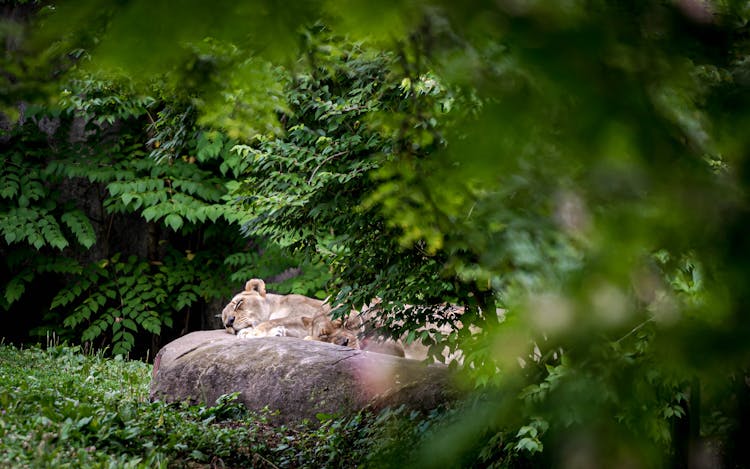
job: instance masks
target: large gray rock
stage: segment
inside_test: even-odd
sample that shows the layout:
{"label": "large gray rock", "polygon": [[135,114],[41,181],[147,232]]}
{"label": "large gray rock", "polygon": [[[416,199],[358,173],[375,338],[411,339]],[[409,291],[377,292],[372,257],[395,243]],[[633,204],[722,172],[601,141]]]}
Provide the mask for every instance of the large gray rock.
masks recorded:
{"label": "large gray rock", "polygon": [[443,365],[426,365],[418,361],[377,353],[351,349],[327,343],[286,337],[239,339],[222,330],[193,332],[164,346],[156,356],[150,391],[150,399],[214,404],[222,394],[240,392],[239,399],[251,410],[259,411],[267,407],[272,411],[279,410],[277,422],[292,423],[306,418],[314,421],[317,413],[348,415],[367,407],[377,410],[389,406],[405,405],[418,410],[428,410],[457,396],[457,389],[453,384],[450,371]]}

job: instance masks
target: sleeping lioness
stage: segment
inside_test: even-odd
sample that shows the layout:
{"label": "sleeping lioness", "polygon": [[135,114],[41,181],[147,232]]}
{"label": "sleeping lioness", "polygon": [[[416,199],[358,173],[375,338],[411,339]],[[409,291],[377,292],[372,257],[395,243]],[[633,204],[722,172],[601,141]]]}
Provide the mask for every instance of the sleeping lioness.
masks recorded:
{"label": "sleeping lioness", "polygon": [[323,301],[296,294],[284,295],[279,295],[266,292],[264,280],[259,279],[251,279],[246,283],[244,291],[236,295],[222,311],[222,322],[227,332],[234,335],[243,329],[256,327],[265,321],[282,318],[298,318],[304,316],[312,318],[321,313],[325,312],[328,308]]}
{"label": "sleeping lioness", "polygon": [[302,338],[308,340],[316,340],[354,348],[359,348],[357,336],[352,330],[342,327],[342,320],[331,320],[327,309],[313,317],[292,315],[282,318],[271,319],[260,323],[256,326],[242,329],[236,335],[241,338],[264,337],[273,336]]}
{"label": "sleeping lioness", "polygon": [[270,294],[266,292],[265,283],[262,279],[251,279],[246,283],[244,291],[236,295],[222,311],[222,321],[227,332],[234,334],[241,338],[272,336],[294,337],[322,341],[359,349],[356,333],[343,326],[343,320],[331,320],[329,305],[323,301],[296,294],[284,295]]}

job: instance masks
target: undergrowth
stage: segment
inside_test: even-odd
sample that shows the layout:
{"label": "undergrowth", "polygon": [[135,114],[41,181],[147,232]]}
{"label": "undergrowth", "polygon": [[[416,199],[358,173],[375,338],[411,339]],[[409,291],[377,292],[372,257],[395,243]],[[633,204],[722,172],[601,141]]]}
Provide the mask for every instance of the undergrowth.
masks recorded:
{"label": "undergrowth", "polygon": [[294,428],[269,424],[269,413],[252,414],[238,403],[236,394],[224,395],[215,406],[176,404],[148,401],[148,390],[152,367],[145,363],[116,357],[106,359],[102,353],[85,353],[78,347],[60,346],[21,348],[0,344],[0,467],[73,467],[118,468],[213,467],[222,468],[245,467],[401,467],[415,455],[416,442],[431,431],[431,423],[439,419],[436,414],[428,418],[402,409],[389,410],[378,415],[363,413],[345,419],[321,414],[318,422],[304,422]]}

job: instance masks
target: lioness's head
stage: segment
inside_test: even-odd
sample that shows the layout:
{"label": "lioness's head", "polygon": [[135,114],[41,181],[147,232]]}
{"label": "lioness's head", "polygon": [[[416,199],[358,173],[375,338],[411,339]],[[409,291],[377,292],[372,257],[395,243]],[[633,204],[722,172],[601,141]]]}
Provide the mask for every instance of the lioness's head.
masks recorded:
{"label": "lioness's head", "polygon": [[269,304],[266,299],[265,283],[259,279],[251,279],[246,284],[244,291],[234,296],[232,300],[225,307],[222,312],[222,322],[227,332],[233,334],[245,328],[253,327],[269,319],[271,313]]}
{"label": "lioness's head", "polygon": [[345,328],[335,328],[329,331],[324,331],[319,335],[319,340],[356,349],[359,349],[360,347],[357,335]]}
{"label": "lioness's head", "polygon": [[341,319],[330,320],[326,315],[318,315],[313,318],[303,317],[303,321],[310,332],[310,337],[315,340],[331,343],[357,349],[360,349],[357,334],[351,330],[345,327]]}

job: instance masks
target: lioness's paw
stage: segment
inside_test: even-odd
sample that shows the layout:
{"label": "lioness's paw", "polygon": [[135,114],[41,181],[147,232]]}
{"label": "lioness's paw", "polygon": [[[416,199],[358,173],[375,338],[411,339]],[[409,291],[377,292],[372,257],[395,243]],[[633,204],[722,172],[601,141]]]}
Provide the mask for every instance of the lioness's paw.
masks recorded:
{"label": "lioness's paw", "polygon": [[246,329],[242,329],[236,333],[237,337],[240,338],[251,338],[255,337],[254,333],[252,328],[244,328]]}
{"label": "lioness's paw", "polygon": [[277,326],[268,331],[268,336],[277,337],[283,337],[287,336],[287,331],[286,327],[282,326]]}

